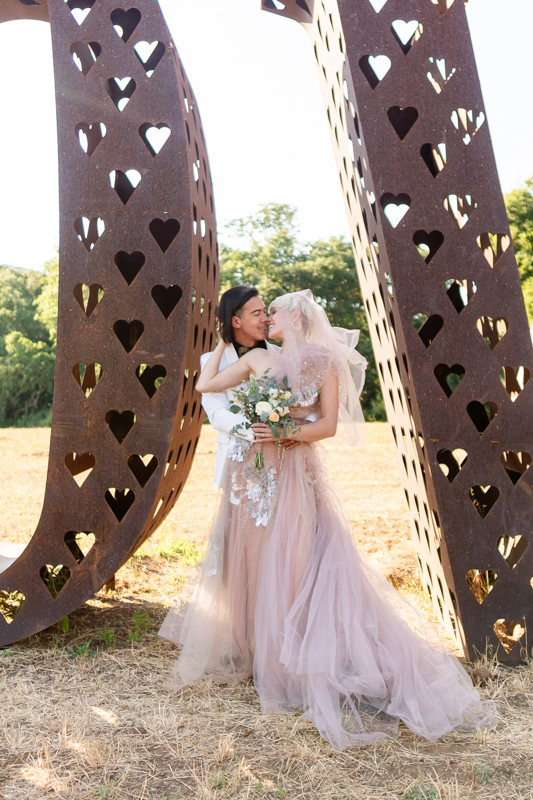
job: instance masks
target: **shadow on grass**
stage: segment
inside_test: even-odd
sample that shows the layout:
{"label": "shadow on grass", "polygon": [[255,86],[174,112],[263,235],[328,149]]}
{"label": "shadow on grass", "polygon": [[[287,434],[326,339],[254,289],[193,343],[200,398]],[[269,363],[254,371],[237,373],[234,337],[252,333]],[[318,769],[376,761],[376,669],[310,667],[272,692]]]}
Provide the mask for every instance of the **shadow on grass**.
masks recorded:
{"label": "shadow on grass", "polygon": [[30,649],[65,649],[73,657],[84,655],[95,656],[98,651],[121,650],[129,649],[137,642],[148,644],[162,642],[156,634],[168,610],[166,605],[130,595],[118,595],[102,590],[68,617],[41,632],[30,637],[9,648]]}

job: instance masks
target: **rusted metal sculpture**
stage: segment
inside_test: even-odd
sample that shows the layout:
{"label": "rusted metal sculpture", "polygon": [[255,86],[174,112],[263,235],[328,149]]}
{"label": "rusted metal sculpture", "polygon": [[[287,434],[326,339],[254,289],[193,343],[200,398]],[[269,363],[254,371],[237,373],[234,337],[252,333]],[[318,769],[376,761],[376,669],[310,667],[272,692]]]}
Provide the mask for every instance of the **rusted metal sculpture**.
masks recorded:
{"label": "rusted metal sculpture", "polygon": [[4,614],[0,614],[0,645],[11,643],[47,627],[67,615],[102,587],[171,510],[189,473],[202,422],[200,402],[194,390],[200,354],[213,344],[213,322],[218,293],[218,264],[213,196],[206,148],[195,98],[156,0],[48,0],[2,0],[0,21],[25,18],[50,21],[53,45],[58,125],[60,184],[60,274],[58,340],[51,445],[44,507],[35,534],[18,560],[0,575]]}
{"label": "rusted metal sculpture", "polygon": [[299,21],[309,33],[315,55],[342,188],[386,406],[398,452],[399,466],[423,583],[444,625],[470,657],[490,646],[503,661],[518,661],[528,644],[525,629],[533,630],[533,470],[529,471],[533,453],[532,346],[467,23],[464,0],[262,0],[263,9]]}

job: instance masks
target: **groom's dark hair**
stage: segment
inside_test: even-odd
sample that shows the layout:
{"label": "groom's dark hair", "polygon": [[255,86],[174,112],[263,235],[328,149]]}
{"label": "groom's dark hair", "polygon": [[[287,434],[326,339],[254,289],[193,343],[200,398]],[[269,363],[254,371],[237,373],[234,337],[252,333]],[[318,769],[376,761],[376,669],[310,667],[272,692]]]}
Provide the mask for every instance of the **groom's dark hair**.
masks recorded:
{"label": "groom's dark hair", "polygon": [[234,340],[233,336],[232,317],[241,315],[239,313],[247,302],[254,297],[259,296],[259,291],[254,287],[246,285],[239,285],[228,290],[221,296],[217,314],[219,325],[219,336],[228,344],[232,344]]}

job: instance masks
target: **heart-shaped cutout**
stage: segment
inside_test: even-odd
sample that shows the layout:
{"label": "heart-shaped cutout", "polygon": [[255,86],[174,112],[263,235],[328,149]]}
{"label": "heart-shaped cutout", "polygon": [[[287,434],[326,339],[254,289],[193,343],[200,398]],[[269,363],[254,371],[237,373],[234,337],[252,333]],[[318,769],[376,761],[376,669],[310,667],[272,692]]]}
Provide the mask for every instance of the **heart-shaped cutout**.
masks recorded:
{"label": "heart-shaped cutout", "polygon": [[494,268],[500,259],[509,248],[511,244],[511,240],[509,234],[493,234],[489,232],[483,232],[477,239],[477,243],[490,266]]}
{"label": "heart-shaped cutout", "polygon": [[476,110],[469,110],[460,108],[453,111],[451,115],[451,121],[455,128],[460,131],[463,138],[463,143],[468,146],[472,139],[485,122],[485,114]]}
{"label": "heart-shaped cutout", "polygon": [[508,476],[514,485],[515,485],[530,467],[532,462],[532,456],[527,452],[516,452],[509,450],[502,453],[501,462]]}
{"label": "heart-shaped cutout", "polygon": [[508,655],[518,642],[523,636],[525,632],[524,620],[514,620],[510,622],[505,619],[498,619],[495,623],[493,627],[496,635]]}
{"label": "heart-shaped cutout", "polygon": [[171,130],[169,126],[166,123],[162,122],[155,125],[148,123],[143,123],[139,129],[139,133],[150,153],[155,157],[161,150],[170,136]]}
{"label": "heart-shaped cutout", "polygon": [[83,312],[89,318],[103,298],[104,294],[104,288],[99,284],[95,283],[90,285],[83,284],[79,284],[74,287],[73,294]]}
{"label": "heart-shaped cutout", "polygon": [[69,579],[71,574],[70,570],[67,566],[61,565],[54,566],[47,564],[40,569],[40,577],[53,598],[55,599],[59,593],[64,587]]}
{"label": "heart-shaped cutout", "polygon": [[498,412],[498,408],[497,404],[491,401],[487,401],[484,403],[477,401],[471,401],[467,406],[467,412],[479,433],[481,434],[485,431],[496,416]]}
{"label": "heart-shaped cutout", "polygon": [[110,410],[105,417],[105,421],[118,442],[120,445],[124,441],[136,422],[136,416],[133,411],[128,410],[121,412],[114,410]]}
{"label": "heart-shaped cutout", "polygon": [[507,391],[512,402],[515,402],[529,381],[530,377],[530,370],[522,366],[515,368],[509,366],[505,366],[500,371],[500,380]]}
{"label": "heart-shaped cutout", "polygon": [[143,334],[144,330],[144,326],[142,322],[138,320],[134,320],[130,322],[125,320],[118,320],[113,327],[115,334],[128,354],[131,352]]}
{"label": "heart-shaped cutout", "polygon": [[89,397],[95,388],[103,373],[103,370],[101,365],[95,362],[91,364],[78,363],[74,365],[72,372],[73,376],[87,398]]}
{"label": "heart-shaped cutout", "polygon": [[474,211],[477,207],[477,203],[470,194],[462,198],[454,194],[448,196],[444,201],[444,206],[447,211],[460,230],[464,228]]}
{"label": "heart-shaped cutout", "polygon": [[411,205],[411,199],[409,195],[402,193],[396,196],[394,194],[387,192],[382,195],[380,202],[384,213],[392,227],[396,228],[409,210]]}
{"label": "heart-shaped cutout", "polygon": [[64,0],[64,1],[70,10],[72,16],[80,27],[90,12],[96,1],[97,0]]}
{"label": "heart-shaped cutout", "polygon": [[82,150],[90,157],[93,153],[98,145],[106,135],[107,131],[106,127],[104,123],[79,123],[75,128],[75,132],[78,138]]}
{"label": "heart-shaped cutout", "polygon": [[136,479],[143,489],[157,468],[158,464],[157,458],[152,454],[143,455],[135,454],[128,457],[128,465]]}
{"label": "heart-shaped cutout", "polygon": [[447,12],[454,2],[454,0],[431,0],[432,3],[438,7],[439,12],[443,15]]}
{"label": "heart-shaped cutout", "polygon": [[142,178],[141,174],[137,170],[131,169],[125,172],[118,170],[114,170],[109,174],[110,184],[117,194],[124,205],[129,201]]}
{"label": "heart-shaped cutout", "polygon": [[445,143],[441,143],[436,146],[430,143],[428,143],[421,146],[420,153],[426,165],[435,179],[444,168],[447,162],[447,147]]}
{"label": "heart-shaped cutout", "polygon": [[398,106],[395,106],[388,109],[387,114],[389,120],[401,141],[403,141],[418,120],[419,114],[416,108],[410,107],[402,108]]}
{"label": "heart-shaped cutout", "polygon": [[0,613],[7,624],[11,624],[15,617],[22,607],[26,598],[24,594],[15,590],[15,591],[8,592],[4,590],[0,590]]}
{"label": "heart-shaped cutout", "polygon": [[407,55],[414,43],[419,40],[424,30],[423,25],[416,20],[412,20],[408,22],[401,20],[396,20],[392,22],[391,29],[403,52]]}
{"label": "heart-shaped cutout", "polygon": [[163,286],[165,285],[157,285],[152,288],[151,294],[159,309],[165,318],[168,319],[180,301],[183,293],[181,287],[177,285]]}
{"label": "heart-shaped cutout", "polygon": [[94,41],[89,43],[78,41],[71,44],[70,51],[74,64],[83,75],[86,76],[101,54],[102,49],[99,43]]}
{"label": "heart-shaped cutout", "polygon": [[477,286],[475,282],[464,278],[464,280],[451,278],[446,280],[445,287],[447,295],[455,309],[459,314],[470,303],[477,291]]}
{"label": "heart-shaped cutout", "polygon": [[125,9],[117,8],[112,11],[110,17],[111,21],[116,33],[124,42],[128,41],[140,22],[142,16],[140,11],[136,8]]}
{"label": "heart-shaped cutout", "polygon": [[380,55],[376,56],[366,55],[359,60],[359,65],[370,85],[373,90],[378,86],[389,71],[392,65],[391,59],[384,55]]}
{"label": "heart-shaped cutout", "polygon": [[369,0],[370,4],[377,14],[378,14],[388,1],[389,0]]}
{"label": "heart-shaped cutout", "polygon": [[88,554],[94,545],[95,541],[94,533],[86,531],[70,531],[65,534],[64,541],[66,545],[78,564],[80,564]]}
{"label": "heart-shaped cutout", "polygon": [[166,252],[178,234],[180,227],[178,220],[172,218],[165,220],[158,218],[151,220],[149,226],[149,230],[163,252]]}
{"label": "heart-shaped cutout", "polygon": [[419,336],[427,349],[443,327],[444,323],[443,318],[439,315],[435,314],[428,317],[428,316],[422,313],[418,313],[412,317],[412,323]]}
{"label": "heart-shaped cutout", "polygon": [[487,570],[481,571],[477,569],[471,569],[466,574],[466,580],[478,603],[482,604],[488,595],[492,590],[497,580],[497,574],[491,570]]}
{"label": "heart-shaped cutout", "polygon": [[127,488],[123,490],[119,490],[115,488],[109,488],[105,494],[105,499],[118,521],[121,522],[135,501],[135,494],[132,489]]}
{"label": "heart-shaped cutout", "polygon": [[465,376],[465,370],[463,366],[459,364],[454,364],[451,367],[445,364],[438,364],[434,370],[434,374],[446,395],[449,398],[457,388]]}
{"label": "heart-shaped cutout", "polygon": [[165,54],[166,48],[162,42],[156,41],[150,42],[142,41],[135,44],[134,48],[135,52],[145,71],[147,77],[150,77]]}
{"label": "heart-shaped cutout", "polygon": [[146,260],[145,255],[139,251],[135,251],[131,253],[124,251],[119,251],[114,258],[115,264],[126,281],[130,286],[144,265]]}
{"label": "heart-shaped cutout", "polygon": [[438,59],[431,56],[426,63],[426,74],[429,81],[437,93],[440,94],[445,86],[455,73],[456,72],[456,68],[450,66],[446,61],[446,59]]}
{"label": "heart-shaped cutout", "polygon": [[498,539],[497,546],[499,551],[509,566],[513,569],[515,568],[527,549],[528,545],[528,541],[524,536],[518,535],[514,537],[507,535],[503,535]]}
{"label": "heart-shaped cutout", "polygon": [[475,485],[469,489],[469,496],[471,501],[482,519],[485,519],[499,498],[500,493],[498,488],[490,485],[486,486]]}
{"label": "heart-shaped cutout", "polygon": [[117,108],[121,112],[124,110],[136,89],[136,83],[134,79],[130,77],[120,78],[114,77],[107,80],[105,86],[107,93]]}
{"label": "heart-shaped cutout", "polygon": [[439,464],[443,473],[447,478],[450,483],[455,479],[466,463],[468,456],[466,451],[461,448],[457,448],[452,451],[445,449],[440,450],[437,454],[437,461]]}
{"label": "heart-shaped cutout", "polygon": [[84,245],[88,252],[94,249],[95,245],[105,231],[105,224],[103,219],[99,217],[92,218],[82,217],[75,220],[74,227],[78,240]]}
{"label": "heart-shaped cutout", "polygon": [[424,259],[427,265],[429,264],[444,242],[444,236],[440,231],[434,230],[429,233],[423,230],[417,230],[413,236],[413,241],[416,246],[419,253]]}
{"label": "heart-shaped cutout", "polygon": [[163,383],[167,374],[166,368],[162,364],[157,364],[153,366],[149,366],[145,364],[140,364],[136,370],[136,376],[150,398],[153,397]]}
{"label": "heart-shaped cutout", "polygon": [[80,488],[89,476],[97,462],[93,454],[87,453],[76,453],[68,453],[65,457],[65,463],[70,473]]}
{"label": "heart-shaped cutout", "polygon": [[502,317],[498,318],[494,318],[487,316],[483,316],[478,319],[476,324],[479,332],[491,350],[494,350],[506,333],[508,329],[508,324],[506,319]]}

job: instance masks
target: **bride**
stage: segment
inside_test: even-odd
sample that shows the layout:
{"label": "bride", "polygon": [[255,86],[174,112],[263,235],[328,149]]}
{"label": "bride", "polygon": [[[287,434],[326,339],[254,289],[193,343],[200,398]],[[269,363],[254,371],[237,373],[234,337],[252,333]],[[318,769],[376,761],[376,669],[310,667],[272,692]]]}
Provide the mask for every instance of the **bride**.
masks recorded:
{"label": "bride", "polygon": [[[183,646],[173,671],[176,688],[207,678],[226,684],[253,676],[263,713],[292,713],[299,710],[337,750],[356,744],[369,744],[397,733],[399,719],[417,734],[432,741],[456,728],[492,727],[497,719],[492,703],[483,703],[458,660],[444,651],[435,632],[422,617],[356,550],[349,519],[333,486],[328,482],[320,440],[339,434],[352,444],[363,442],[363,418],[358,398],[364,379],[365,360],[355,350],[359,332],[332,328],[323,309],[308,290],[279,296],[270,307],[269,338],[283,342],[279,354],[256,348],[230,366],[217,372],[225,345],[221,340],[202,372],[196,388],[201,392],[219,392],[266,372],[280,383],[284,380],[298,400],[289,413],[299,428],[279,446],[267,424],[254,424],[254,440],[236,437],[228,456],[206,557],[195,592],[183,621],[178,604],[171,609],[159,633]],[[258,448],[262,451],[264,467],[256,469]]]}

